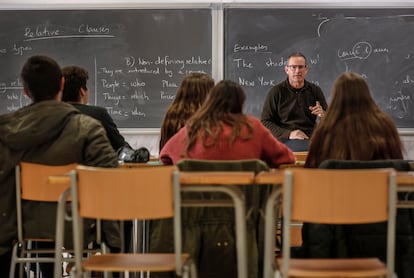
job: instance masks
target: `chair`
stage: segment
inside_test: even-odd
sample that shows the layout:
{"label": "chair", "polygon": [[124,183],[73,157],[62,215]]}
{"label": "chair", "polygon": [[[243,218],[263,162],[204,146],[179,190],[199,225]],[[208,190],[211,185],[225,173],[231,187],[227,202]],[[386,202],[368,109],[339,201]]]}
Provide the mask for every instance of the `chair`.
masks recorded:
{"label": "chair", "polygon": [[[197,209],[193,208],[184,211],[185,215],[185,222],[192,221],[191,218],[197,218],[201,215],[211,218],[211,214],[220,217],[219,223],[228,223],[230,219],[234,219],[234,228],[237,262],[237,269],[238,277],[254,277],[261,274],[260,267],[262,265],[263,233],[263,226],[262,209],[264,206],[264,202],[272,187],[263,185],[259,186],[251,186],[255,183],[251,181],[242,184],[230,179],[219,184],[205,184],[209,181],[205,179],[202,184],[182,185],[181,191],[186,193],[183,194],[182,201],[184,207],[189,206],[202,202],[202,207]],[[223,171],[232,172],[248,172],[256,174],[262,171],[268,171],[269,167],[266,163],[259,159],[223,160],[183,159],[176,164],[181,173],[186,172],[219,172]],[[212,258],[205,263],[196,261],[199,268],[199,273],[208,276]],[[223,208],[229,206],[234,208],[234,212]],[[231,204],[226,206],[226,200]],[[192,246],[193,250],[198,248]],[[215,239],[216,242],[221,239]]]}
{"label": "chair", "polygon": [[[54,228],[48,227],[42,227],[45,225],[40,225],[42,229],[35,232],[31,228],[29,232],[25,227],[27,222],[26,216],[31,217],[31,223],[42,223],[39,218],[33,219],[38,215],[33,212],[31,213],[26,210],[23,214],[23,201],[39,202],[38,206],[40,207],[42,202],[54,203],[57,207],[56,212],[63,209],[64,204],[58,202],[60,196],[70,185],[69,179],[60,183],[56,184],[49,182],[49,176],[54,175],[63,175],[76,167],[76,164],[70,164],[58,166],[45,165],[25,162],[21,162],[15,169],[16,189],[17,228],[18,234],[18,239],[13,247],[10,272],[10,277],[14,277],[16,264],[29,263],[55,263],[55,268],[60,268],[59,272],[61,275],[62,268],[61,264],[56,264],[56,258],[60,257],[63,253],[59,252],[55,258],[55,249],[43,249],[27,248],[33,242],[53,242],[56,240],[61,240],[63,236],[63,231],[58,230],[58,224],[61,220],[58,212],[56,218],[56,224]],[[47,257],[37,257],[38,254],[51,254]],[[26,272],[29,273],[29,268]]]}
{"label": "chair", "polygon": [[[188,254],[182,254],[181,229],[180,194],[179,182],[172,182],[178,178],[178,172],[174,166],[126,168],[105,168],[78,166],[71,174],[71,189],[75,252],[75,274],[78,278],[86,272],[154,272],[175,271],[178,276],[191,274],[191,277],[196,277],[196,269]],[[85,218],[108,220],[123,220],[173,218],[174,222],[174,234],[175,252],[171,254],[162,254],[106,253],[93,255],[82,261],[81,253],[82,238],[79,232],[82,228],[82,221]]]}
{"label": "chair", "polygon": [[[360,277],[383,276],[390,278],[394,276],[395,226],[396,205],[395,171],[390,169],[337,170],[294,168],[285,170],[285,178],[283,190],[283,242],[282,259],[277,259],[265,257],[265,278],[271,277],[275,274],[274,265],[276,264],[283,277]],[[293,220],[297,221],[326,224],[350,224],[371,223],[387,221],[387,261],[386,265],[376,258],[338,259],[290,259],[290,224]],[[270,197],[266,209],[266,224],[272,223],[266,226],[265,237],[265,245],[270,244],[269,235],[274,232],[274,222],[273,213],[275,202],[280,196],[274,196]]]}
{"label": "chair", "polygon": [[[399,182],[401,175],[410,174],[412,160],[400,159],[355,160],[328,159],[322,162],[318,168],[331,169],[361,169],[384,168],[392,168],[398,171],[396,178],[396,185],[398,198],[396,205],[397,209],[396,216],[396,238],[395,245],[396,247],[394,265],[394,269],[398,277],[414,277],[414,267],[408,267],[414,260],[414,240],[412,235],[414,234],[414,225],[413,218],[414,214],[413,205],[414,196],[412,188],[401,185]],[[378,248],[378,241],[385,242],[387,229],[386,222],[366,225],[352,225],[346,228],[347,250],[350,256],[360,256],[362,251],[365,255],[370,251]],[[386,251],[384,246],[380,252],[378,249],[378,254],[381,254],[381,259],[385,261]],[[305,230],[315,229],[315,224],[305,223]],[[321,225],[317,225],[316,229],[326,229]],[[364,245],[363,251],[357,247]],[[338,230],[343,230],[343,227],[339,227]],[[372,238],[373,233],[377,238]]]}

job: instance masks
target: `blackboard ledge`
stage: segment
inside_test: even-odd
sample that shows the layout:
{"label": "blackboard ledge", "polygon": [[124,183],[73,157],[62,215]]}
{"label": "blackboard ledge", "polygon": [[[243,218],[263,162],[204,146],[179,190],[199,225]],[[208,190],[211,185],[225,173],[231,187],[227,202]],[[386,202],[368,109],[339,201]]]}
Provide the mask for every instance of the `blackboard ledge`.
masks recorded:
{"label": "blackboard ledge", "polygon": [[410,128],[398,128],[398,132],[400,136],[414,136],[414,129]]}
{"label": "blackboard ledge", "polygon": [[120,133],[124,135],[159,135],[160,133],[160,128],[119,128]]}

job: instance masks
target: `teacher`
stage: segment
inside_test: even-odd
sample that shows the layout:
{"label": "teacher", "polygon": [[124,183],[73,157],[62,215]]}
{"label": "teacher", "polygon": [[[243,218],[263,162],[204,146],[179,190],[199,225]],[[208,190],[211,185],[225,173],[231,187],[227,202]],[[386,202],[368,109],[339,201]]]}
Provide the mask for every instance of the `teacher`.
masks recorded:
{"label": "teacher", "polygon": [[263,107],[261,118],[263,125],[267,127],[277,139],[285,144],[293,151],[308,151],[309,141],[317,122],[317,119],[323,118],[327,107],[327,103],[324,95],[320,87],[305,80],[305,77],[308,71],[306,57],[301,52],[296,52],[289,55],[285,69],[287,75],[287,79],[271,88],[266,97]]}

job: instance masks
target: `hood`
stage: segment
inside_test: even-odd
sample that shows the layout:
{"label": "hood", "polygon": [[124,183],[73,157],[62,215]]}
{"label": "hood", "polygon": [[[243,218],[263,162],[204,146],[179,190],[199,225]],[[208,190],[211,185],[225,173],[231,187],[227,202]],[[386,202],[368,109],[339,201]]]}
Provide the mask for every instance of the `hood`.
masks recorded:
{"label": "hood", "polygon": [[0,141],[12,150],[22,150],[30,148],[49,141],[57,137],[61,132],[72,115],[81,113],[70,104],[54,100],[48,100],[35,103],[20,109],[18,111],[0,116]]}

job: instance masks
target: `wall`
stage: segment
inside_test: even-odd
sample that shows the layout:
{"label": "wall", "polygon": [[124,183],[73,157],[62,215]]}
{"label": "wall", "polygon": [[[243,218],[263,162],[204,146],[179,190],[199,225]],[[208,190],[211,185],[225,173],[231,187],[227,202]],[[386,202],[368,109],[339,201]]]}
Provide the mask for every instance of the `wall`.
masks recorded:
{"label": "wall", "polygon": [[[77,9],[95,7],[108,8],[143,8],[172,7],[176,6],[189,7],[193,4],[206,3],[214,4],[216,8],[213,14],[213,40],[212,38],[213,50],[212,56],[213,64],[213,77],[217,80],[223,79],[223,41],[222,37],[223,27],[223,23],[221,5],[245,6],[243,5],[254,6],[285,7],[299,7],[303,8],[314,7],[372,7],[385,8],[408,7],[414,7],[413,0],[387,1],[367,0],[363,1],[357,0],[349,0],[345,2],[340,0],[326,1],[322,0],[316,1],[308,1],[304,0],[300,1],[280,0],[250,1],[240,0],[236,1],[224,0],[214,0],[210,1],[198,0],[185,0],[175,1],[171,0],[167,1],[155,0],[150,1],[128,0],[119,1],[115,0],[30,0],[0,0],[0,9],[64,9],[75,8]],[[157,155],[158,151],[159,129],[120,129],[121,133],[125,136],[128,142],[136,148],[143,146],[148,147],[153,155]],[[400,129],[401,138],[405,148],[405,158],[414,160],[414,130],[408,129]]]}

